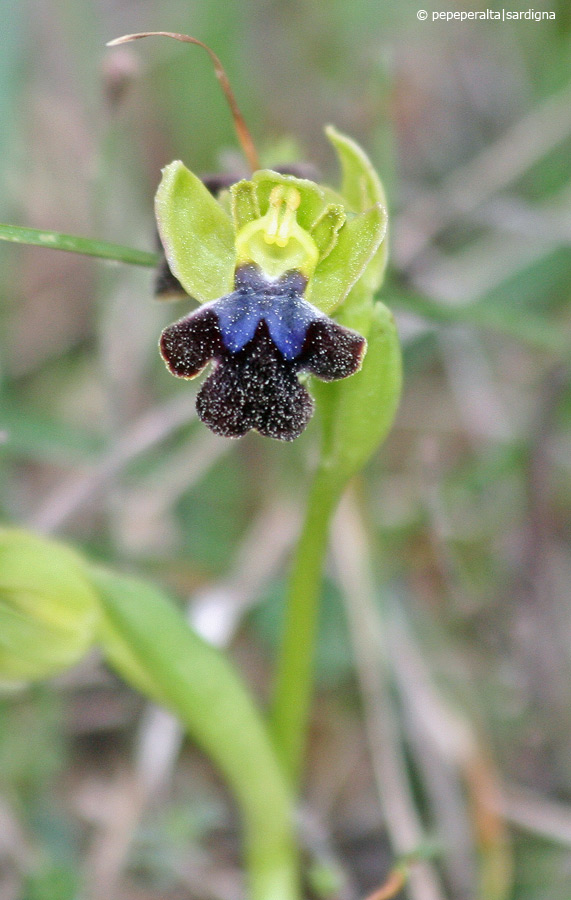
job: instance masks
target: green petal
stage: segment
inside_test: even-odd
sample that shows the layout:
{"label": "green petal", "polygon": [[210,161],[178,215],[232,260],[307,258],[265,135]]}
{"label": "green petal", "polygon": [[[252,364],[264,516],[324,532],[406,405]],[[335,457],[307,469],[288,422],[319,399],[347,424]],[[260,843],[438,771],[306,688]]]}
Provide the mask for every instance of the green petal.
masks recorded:
{"label": "green petal", "polygon": [[346,219],[345,211],[342,205],[330,203],[326,207],[324,211],[311,230],[311,236],[315,243],[319,251],[321,259],[325,258],[331,251],[337,242],[337,236],[339,231],[344,224]]}
{"label": "green petal", "polygon": [[235,261],[234,230],[231,220],[200,180],[179,161],[174,161],[163,169],[163,176],[156,195],[155,208],[159,231],[169,266],[188,294],[202,303],[217,299],[232,290]]}
{"label": "green petal", "polygon": [[[360,214],[378,202],[386,209],[387,205],[385,193],[382,183],[370,160],[360,146],[350,138],[340,133],[332,126],[328,126],[325,131],[337,154],[342,172],[341,194],[348,209]],[[376,292],[382,283],[387,262],[388,248],[388,241],[386,237],[367,269],[365,277],[371,290]]]}
{"label": "green petal", "polygon": [[252,221],[260,217],[260,211],[253,181],[241,180],[230,187],[232,215],[237,233],[242,228]]}
{"label": "green petal", "polygon": [[308,300],[319,309],[328,314],[341,304],[373,259],[385,236],[387,221],[386,210],[379,203],[369,210],[348,220],[338,233],[337,241],[331,252],[318,266],[308,288]]}

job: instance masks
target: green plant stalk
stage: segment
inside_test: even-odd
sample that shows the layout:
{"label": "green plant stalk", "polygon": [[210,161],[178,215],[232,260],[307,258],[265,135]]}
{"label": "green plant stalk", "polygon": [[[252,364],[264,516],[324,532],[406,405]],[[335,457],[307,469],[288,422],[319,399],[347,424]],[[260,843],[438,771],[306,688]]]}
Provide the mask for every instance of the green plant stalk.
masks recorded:
{"label": "green plant stalk", "polygon": [[51,231],[41,230],[6,224],[0,224],[0,240],[16,243],[38,246],[106,259],[138,266],[153,267],[157,266],[159,259],[157,254],[128,247],[108,242]]}
{"label": "green plant stalk", "polygon": [[322,464],[316,473],[310,493],[304,523],[298,542],[288,585],[285,623],[277,669],[271,723],[276,749],[284,771],[294,792],[298,788],[303,760],[312,691],[312,671],[323,568],[331,521],[344,487],[344,479],[336,479],[334,471]]}
{"label": "green plant stalk", "polygon": [[330,384],[313,383],[313,389],[321,414],[323,437],[321,460],[310,492],[304,525],[299,539],[288,586],[287,607],[282,646],[278,663],[271,722],[276,749],[293,790],[298,789],[304,753],[312,690],[312,668],[322,573],[331,521],[340,498],[348,482],[365,464],[387,435],[395,415],[401,391],[401,353],[395,323],[390,311],[381,303],[373,304],[367,285],[358,285],[352,290],[350,306],[338,316],[344,325],[356,328],[368,338],[368,349],[361,370],[346,381]]}
{"label": "green plant stalk", "polygon": [[262,718],[239,678],[222,654],[205,642],[189,627],[180,611],[156,588],[146,583],[95,568],[90,574],[100,596],[103,612],[101,641],[109,663],[133,686],[177,715],[191,737],[197,742],[223,773],[243,814],[247,868],[249,875],[248,900],[300,900],[297,853],[290,793]]}

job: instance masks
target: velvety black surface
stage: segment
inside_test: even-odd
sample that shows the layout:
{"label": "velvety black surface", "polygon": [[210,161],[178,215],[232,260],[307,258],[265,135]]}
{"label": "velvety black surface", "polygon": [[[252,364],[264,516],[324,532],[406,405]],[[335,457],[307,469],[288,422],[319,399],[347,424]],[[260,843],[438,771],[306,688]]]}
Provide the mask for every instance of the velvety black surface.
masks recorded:
{"label": "velvety black surface", "polygon": [[197,397],[197,412],[202,421],[216,433],[230,437],[240,437],[252,428],[266,436],[283,440],[292,440],[299,436],[312,416],[314,406],[312,398],[297,378],[297,367],[294,361],[286,360],[272,341],[266,323],[260,322],[253,338],[241,351],[225,356],[205,382]]}

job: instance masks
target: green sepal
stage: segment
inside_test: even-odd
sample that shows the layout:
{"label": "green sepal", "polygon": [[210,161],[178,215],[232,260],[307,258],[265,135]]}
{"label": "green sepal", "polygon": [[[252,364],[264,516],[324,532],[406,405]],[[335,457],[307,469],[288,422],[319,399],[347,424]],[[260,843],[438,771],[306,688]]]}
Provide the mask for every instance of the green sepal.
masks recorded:
{"label": "green sepal", "polygon": [[338,233],[344,224],[346,219],[345,210],[341,204],[337,204],[329,203],[319,218],[313,226],[310,233],[317,247],[322,261],[331,251],[337,242]]}
{"label": "green sepal", "polygon": [[0,529],[0,682],[23,682],[47,678],[79,662],[94,641],[99,609],[97,598],[88,579],[81,557],[65,545],[18,529]]}
{"label": "green sepal", "polygon": [[[357,213],[363,213],[375,204],[380,203],[383,208],[387,208],[386,196],[381,180],[367,155],[355,141],[339,132],[332,126],[327,126],[325,132],[338,157],[342,172],[341,195],[348,209]],[[388,235],[387,235],[362,276],[371,291],[377,291],[382,284],[388,256]]]}
{"label": "green sepal", "polygon": [[345,299],[353,287],[363,274],[383,241],[386,232],[387,222],[386,210],[382,205],[376,204],[365,212],[348,219],[338,233],[335,245],[327,257],[319,264],[309,284],[307,299],[316,307],[327,314],[331,314]]}
{"label": "green sepal", "polygon": [[374,204],[379,202],[386,207],[386,196],[380,179],[370,160],[362,149],[355,141],[339,132],[332,126],[326,126],[325,131],[326,135],[336,151],[342,169],[342,180],[340,192],[348,209],[357,213],[366,211]]}
{"label": "green sepal", "polygon": [[400,344],[394,318],[385,305],[378,302],[372,303],[364,291],[360,292],[358,286],[347,305],[340,310],[338,318],[340,324],[359,330],[368,340],[367,351],[360,371],[345,380],[328,384],[312,379],[312,392],[316,399],[321,418],[323,437],[322,468],[329,471],[337,483],[344,484],[363,467],[385,438],[392,424],[399,404],[402,382],[402,365]]}
{"label": "green sepal", "polygon": [[235,262],[234,227],[230,218],[197,177],[185,167],[181,161],[174,161],[163,169],[163,176],[156,195],[155,208],[159,231],[169,267],[189,295],[201,303],[214,300],[232,291]]}

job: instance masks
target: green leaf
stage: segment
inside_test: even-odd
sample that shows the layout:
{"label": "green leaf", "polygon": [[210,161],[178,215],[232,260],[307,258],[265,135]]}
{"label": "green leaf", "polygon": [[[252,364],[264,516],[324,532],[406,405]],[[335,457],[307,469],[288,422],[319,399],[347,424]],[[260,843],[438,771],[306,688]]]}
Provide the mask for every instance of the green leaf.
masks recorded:
{"label": "green leaf", "polygon": [[230,292],[233,288],[233,278],[235,263],[234,230],[231,219],[208,191],[201,181],[178,160],[163,168],[163,176],[156,195],[155,206],[158,227],[169,266],[188,294],[202,303],[214,300]]}
{"label": "green leaf", "polygon": [[[359,145],[350,138],[340,133],[332,126],[328,126],[325,130],[328,138],[335,149],[341,166],[342,174],[341,194],[348,208],[357,213],[364,212],[378,202],[386,211],[387,205],[385,193],[382,183],[370,160]],[[371,291],[377,290],[382,284],[388,256],[388,241],[386,237],[368,266],[364,277]]]}
{"label": "green leaf", "polygon": [[0,240],[11,242],[37,246],[81,254],[136,265],[151,267],[158,265],[158,254],[139,250],[112,243],[51,231],[41,230],[6,224],[0,224]]}
{"label": "green leaf", "polygon": [[86,576],[82,559],[66,546],[18,529],[0,529],[0,682],[18,682],[46,678],[75,664],[87,651],[94,640],[98,613],[97,598]]}
{"label": "green leaf", "polygon": [[224,773],[244,813],[251,878],[251,900],[298,900],[291,802],[263,721],[237,674],[223,656],[194,632],[174,604],[158,589],[144,582],[94,568],[91,575],[100,595],[103,610],[101,637],[104,651],[111,665],[128,681],[177,715],[189,733]]}
{"label": "green leaf", "polygon": [[337,241],[329,254],[318,266],[308,286],[308,300],[325,313],[329,314],[344,301],[350,291],[363,274],[385,237],[387,222],[386,210],[378,203],[367,211],[346,221],[338,233]]}

